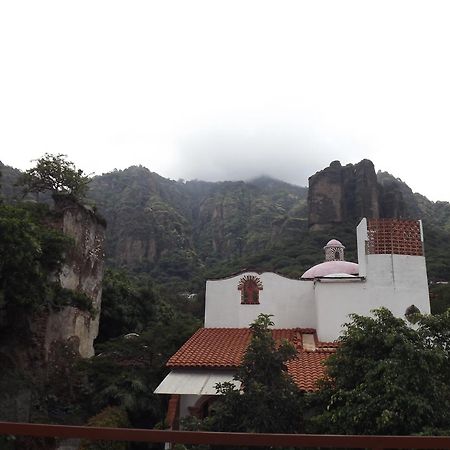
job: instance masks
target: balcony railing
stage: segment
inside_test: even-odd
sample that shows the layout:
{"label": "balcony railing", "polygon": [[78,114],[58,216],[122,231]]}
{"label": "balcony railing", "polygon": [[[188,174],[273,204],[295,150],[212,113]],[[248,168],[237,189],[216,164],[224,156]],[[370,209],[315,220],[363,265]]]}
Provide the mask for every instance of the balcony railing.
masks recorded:
{"label": "balcony railing", "polygon": [[364,436],[281,434],[207,432],[171,431],[140,429],[104,428],[77,426],[22,423],[8,422],[0,422],[0,435],[65,438],[77,438],[89,440],[139,442],[158,443],[203,444],[234,446],[260,446],[309,448],[313,447],[326,448],[354,448],[377,449],[450,449],[450,437],[406,436]]}

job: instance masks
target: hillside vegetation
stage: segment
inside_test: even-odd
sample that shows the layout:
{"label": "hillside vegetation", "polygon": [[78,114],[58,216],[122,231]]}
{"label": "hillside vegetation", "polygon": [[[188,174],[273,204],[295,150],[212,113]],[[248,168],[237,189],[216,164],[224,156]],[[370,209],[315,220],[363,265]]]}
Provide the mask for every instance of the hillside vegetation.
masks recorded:
{"label": "hillside vegetation", "polygon": [[[298,278],[307,269],[323,260],[323,247],[332,237],[344,242],[347,260],[356,260],[356,226],[359,219],[344,217],[342,221],[313,232],[308,225],[308,189],[265,177],[247,181],[231,182],[175,181],[164,178],[140,166],[96,176],[90,181],[87,199],[81,199],[89,212],[93,209],[106,220],[106,271],[104,276],[99,334],[95,344],[96,357],[84,361],[67,346],[59,346],[51,371],[30,367],[14,368],[19,343],[28,351],[37,325],[36,312],[52,311],[70,304],[77,308],[88,308],[81,297],[72,295],[50,283],[64,262],[66,238],[49,230],[53,199],[49,194],[38,192],[24,196],[16,183],[21,171],[0,164],[1,179],[0,206],[4,233],[0,233],[0,246],[3,251],[0,291],[0,359],[6,368],[0,379],[3,388],[0,398],[4,419],[64,423],[81,423],[122,425],[128,423],[135,427],[153,427],[164,419],[167,399],[152,393],[167,372],[166,361],[202,323],[205,279],[227,276],[244,269],[271,271]],[[423,219],[428,273],[433,282],[449,280],[450,268],[450,205],[446,202],[431,202],[422,195],[413,193],[404,182],[385,172],[379,172],[371,189],[380,192],[379,210],[386,216]],[[450,291],[447,284],[431,284],[432,309],[435,313],[444,312],[450,304]],[[31,291],[38,306],[26,304]],[[21,322],[17,321],[19,307]]]}

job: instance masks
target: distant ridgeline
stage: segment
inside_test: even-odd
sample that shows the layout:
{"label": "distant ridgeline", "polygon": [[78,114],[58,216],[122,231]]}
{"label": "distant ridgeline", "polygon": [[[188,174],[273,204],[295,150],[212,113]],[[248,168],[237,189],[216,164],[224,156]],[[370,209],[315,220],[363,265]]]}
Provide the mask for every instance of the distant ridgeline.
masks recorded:
{"label": "distant ridgeline", "polygon": [[[108,222],[106,245],[107,264],[139,273],[148,273],[158,283],[170,283],[189,292],[199,292],[205,277],[224,276],[244,268],[275,271],[298,278],[308,267],[322,260],[321,249],[330,238],[338,238],[345,244],[348,258],[355,260],[354,228],[361,217],[374,218],[382,217],[422,219],[424,223],[425,247],[430,281],[448,280],[450,271],[450,204],[446,202],[432,202],[411,190],[405,183],[386,172],[376,172],[371,161],[364,160],[359,163],[343,166],[337,161],[309,178],[309,189],[266,177],[244,182],[173,181],[162,177],[139,165],[94,177],[90,185],[89,197]],[[8,199],[14,194],[13,181],[18,172],[9,167],[0,167],[3,173],[2,192]]]}

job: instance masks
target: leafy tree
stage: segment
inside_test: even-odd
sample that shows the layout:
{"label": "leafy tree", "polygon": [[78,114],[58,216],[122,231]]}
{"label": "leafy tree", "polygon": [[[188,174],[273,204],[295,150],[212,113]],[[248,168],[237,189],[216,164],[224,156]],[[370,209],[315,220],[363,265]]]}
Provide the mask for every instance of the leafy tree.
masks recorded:
{"label": "leafy tree", "polygon": [[48,227],[42,223],[43,217],[49,213],[44,205],[32,205],[28,207],[0,205],[0,307],[10,305],[35,307],[44,304],[53,285],[50,276],[57,272],[63,261],[64,252],[69,248],[70,240],[61,233]]}
{"label": "leafy tree", "polygon": [[242,390],[237,389],[233,383],[223,383],[217,385],[217,389],[221,396],[214,405],[214,412],[206,422],[206,428],[217,431],[287,433],[295,433],[302,430],[303,401],[301,392],[287,373],[286,362],[295,357],[296,349],[287,341],[283,341],[278,347],[273,338],[269,327],[274,325],[269,315],[260,314],[250,327],[252,331],[252,338],[244,357],[242,364],[234,379],[242,383]]}
{"label": "leafy tree", "polygon": [[150,283],[145,283],[139,284],[124,272],[118,270],[108,269],[105,273],[103,280],[102,291],[102,306],[98,342],[102,342],[108,339],[114,338],[131,332],[140,333],[147,328],[148,325],[155,320],[155,304],[157,300],[154,292]]}
{"label": "leafy tree", "polygon": [[32,192],[37,193],[49,191],[54,195],[69,195],[76,199],[82,199],[86,194],[90,179],[82,170],[75,167],[74,163],[65,159],[67,155],[61,154],[54,155],[46,153],[45,155],[37,160],[35,167],[28,170],[19,178],[18,184],[23,185],[25,194]]}
{"label": "leafy tree", "polygon": [[[128,417],[125,411],[118,407],[107,407],[88,421],[88,426],[95,427],[127,428],[130,426]],[[83,441],[79,450],[127,450],[129,447],[128,443],[124,442],[96,441]]]}
{"label": "leafy tree", "polygon": [[90,414],[94,414],[108,406],[119,406],[127,412],[133,426],[141,427],[153,426],[158,422],[163,420],[166,410],[165,399],[153,392],[167,373],[166,363],[168,359],[199,326],[198,322],[191,317],[174,312],[166,322],[164,317],[156,316],[155,321],[147,324],[147,328],[138,336],[121,337],[116,339],[111,339],[97,346],[99,354],[93,358],[80,363],[79,374],[87,379],[87,383],[80,394],[79,400]]}
{"label": "leafy tree", "polygon": [[312,421],[314,426],[312,431],[335,434],[392,434],[403,435],[434,432],[450,429],[450,369],[449,360],[450,338],[450,312],[437,316],[419,316],[419,322],[412,328],[404,320],[394,317],[389,310],[382,308],[374,312],[374,317],[353,315],[340,341],[340,348],[327,361],[328,375],[316,397],[316,405],[321,411]]}
{"label": "leafy tree", "polygon": [[432,314],[440,314],[446,311],[450,306],[450,285],[446,284],[433,284],[429,286],[430,296],[431,310]]}

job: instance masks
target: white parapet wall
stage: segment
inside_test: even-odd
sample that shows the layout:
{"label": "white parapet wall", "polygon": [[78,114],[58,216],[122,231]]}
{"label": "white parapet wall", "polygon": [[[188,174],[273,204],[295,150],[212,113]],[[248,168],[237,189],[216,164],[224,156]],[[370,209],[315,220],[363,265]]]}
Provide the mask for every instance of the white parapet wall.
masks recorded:
{"label": "white parapet wall", "polygon": [[343,325],[350,320],[349,316],[351,313],[366,314],[370,313],[370,308],[367,307],[366,296],[367,287],[366,282],[358,278],[352,279],[333,280],[324,278],[315,282],[315,305],[317,313],[317,333],[319,341],[335,341],[343,331]]}
{"label": "white parapet wall", "polygon": [[317,325],[318,339],[326,341],[336,339],[343,330],[342,325],[349,321],[349,315],[353,313],[364,315],[369,315],[372,310],[382,307],[386,307],[397,317],[405,318],[406,309],[413,304],[424,314],[430,313],[429,295],[425,256],[392,253],[378,254],[369,254],[368,249],[368,237],[367,222],[364,218],[357,228],[358,261],[361,279],[350,280],[335,280],[323,278],[315,281],[315,304],[317,313]]}
{"label": "white parapet wall", "polygon": [[[212,328],[246,328],[257,318],[260,313],[272,314],[276,328],[316,327],[316,319],[314,301],[314,285],[313,281],[294,280],[269,272],[259,274],[255,272],[246,272],[227,279],[215,280],[208,280],[206,284],[205,317],[205,327]],[[241,292],[237,289],[242,278],[249,276],[259,278],[263,288],[259,292],[259,304],[241,304]]]}

